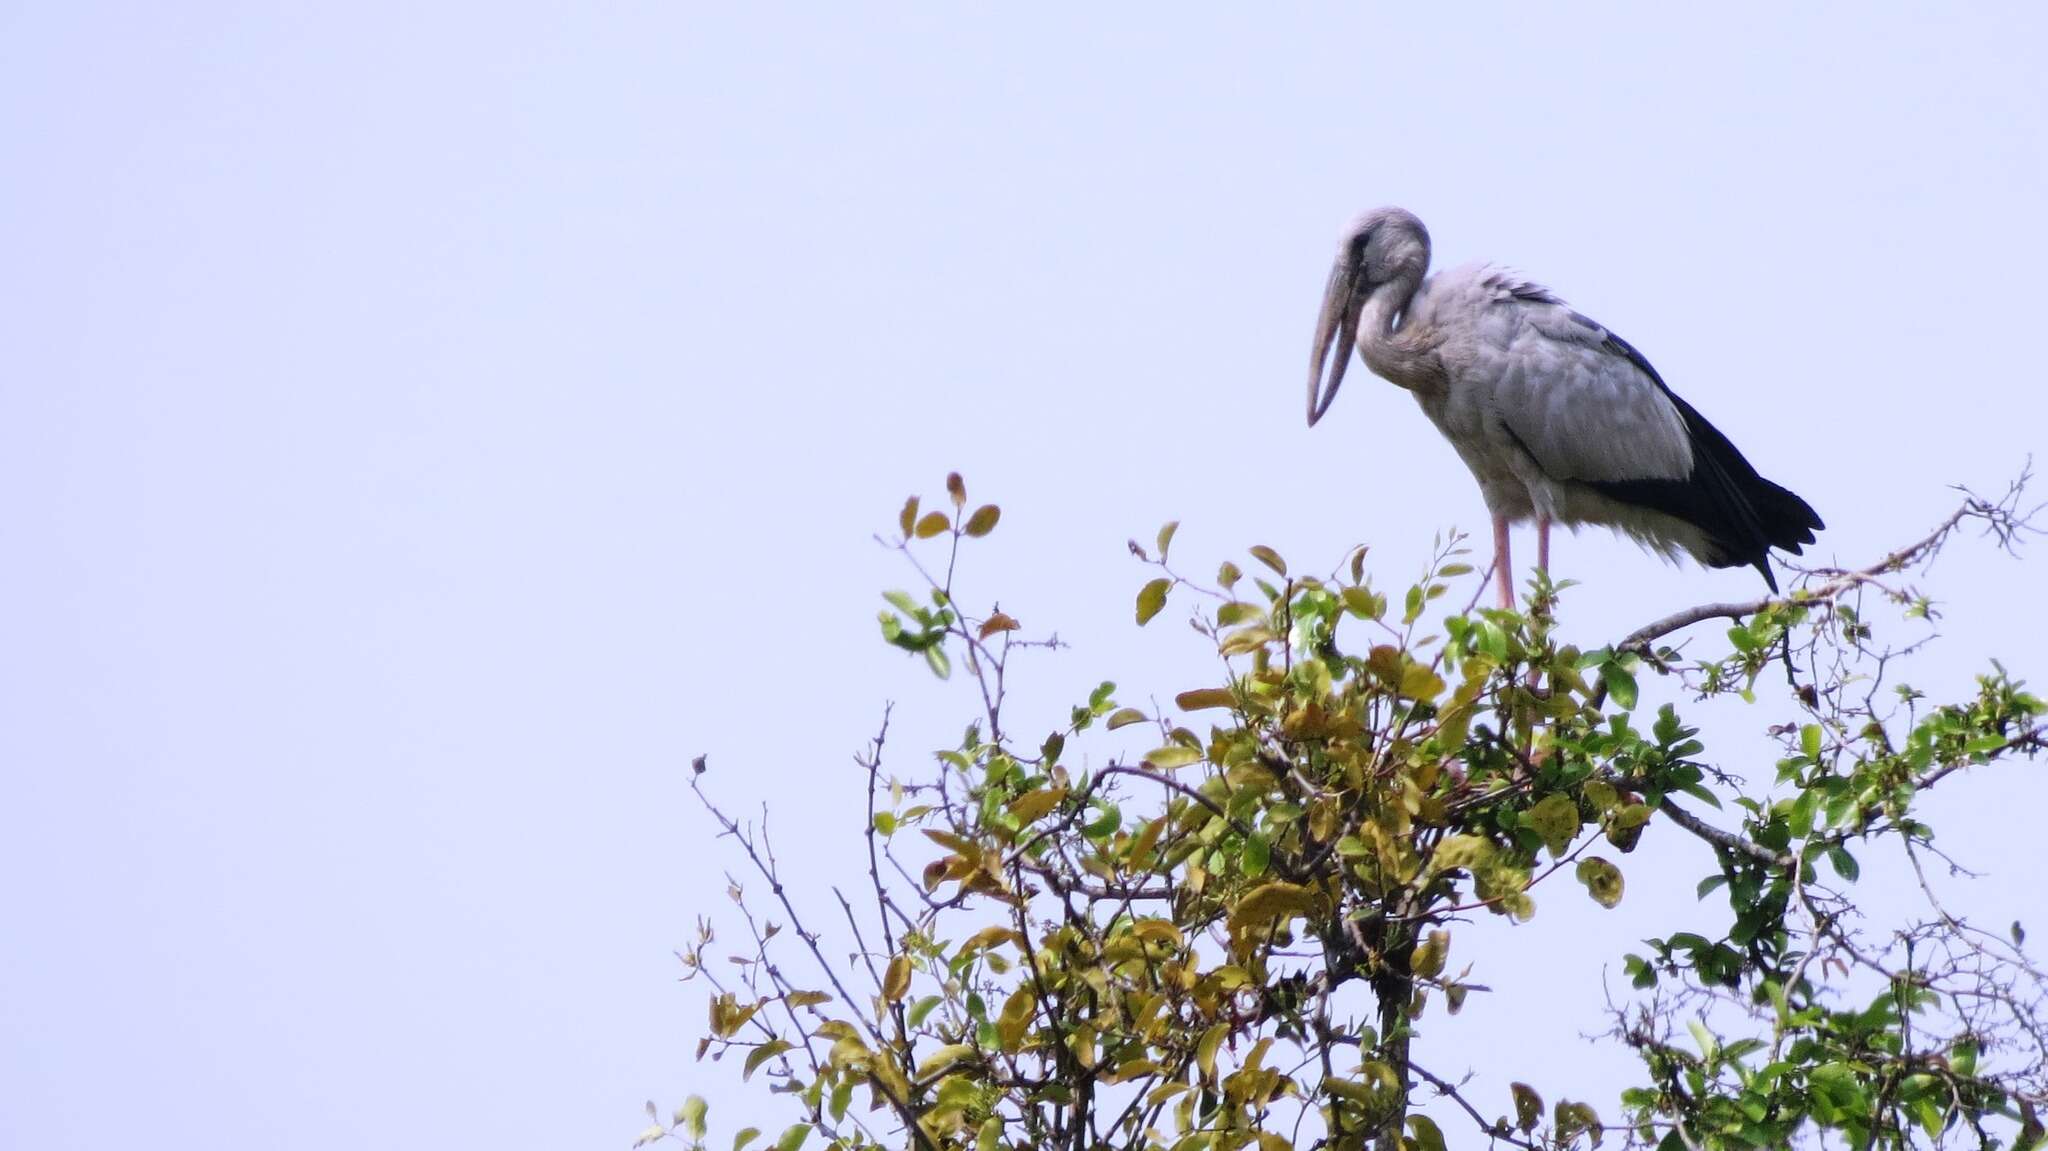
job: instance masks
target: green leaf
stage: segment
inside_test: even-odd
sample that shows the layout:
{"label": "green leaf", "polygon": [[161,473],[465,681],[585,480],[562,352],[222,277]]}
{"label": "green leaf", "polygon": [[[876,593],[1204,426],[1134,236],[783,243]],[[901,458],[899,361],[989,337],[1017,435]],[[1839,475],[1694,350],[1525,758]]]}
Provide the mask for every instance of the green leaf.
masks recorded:
{"label": "green leaf", "polygon": [[1347,611],[1360,619],[1378,619],[1383,616],[1386,608],[1385,598],[1362,587],[1352,586],[1341,589],[1341,597]]}
{"label": "green leaf", "polygon": [[1614,702],[1624,710],[1634,710],[1638,700],[1638,689],[1634,677],[1617,662],[1608,662],[1601,665],[1601,678]]}
{"label": "green leaf", "polygon": [[1137,709],[1127,707],[1117,711],[1108,718],[1106,725],[1109,730],[1116,730],[1122,727],[1146,722],[1148,718],[1143,712]]}
{"label": "green leaf", "polygon": [[1219,584],[1226,590],[1231,589],[1242,576],[1242,570],[1233,563],[1226,561],[1219,566],[1217,579]]}
{"label": "green leaf", "polygon": [[1266,611],[1256,605],[1239,601],[1233,601],[1218,607],[1216,618],[1219,626],[1230,627],[1265,618]]}
{"label": "green leaf", "polygon": [[753,1049],[744,1060],[743,1079],[750,1079],[752,1074],[765,1063],[793,1047],[789,1040],[773,1039]]}
{"label": "green leaf", "polygon": [[1536,832],[1555,857],[1561,857],[1578,834],[1581,826],[1577,804],[1563,794],[1553,794],[1546,797],[1522,815],[1522,823]]}
{"label": "green leaf", "polygon": [[760,1136],[761,1132],[759,1128],[753,1127],[747,1127],[742,1129],[735,1134],[732,1146],[732,1151],[742,1151],[751,1142]]}
{"label": "green leaf", "polygon": [[1161,611],[1165,605],[1171,582],[1170,578],[1162,577],[1151,580],[1145,584],[1138,594],[1136,605],[1136,621],[1141,626],[1145,625]]}
{"label": "green leaf", "polygon": [[936,677],[943,680],[949,678],[950,672],[950,660],[940,645],[935,644],[924,649],[923,654],[930,669]]}
{"label": "green leaf", "polygon": [[775,1151],[799,1151],[813,1129],[809,1123],[799,1123],[791,1126],[784,1131],[775,1144]]}
{"label": "green leaf", "polygon": [[1854,857],[1843,846],[1837,845],[1828,849],[1827,856],[1831,867],[1841,878],[1853,883],[1860,877],[1860,868]]}
{"label": "green leaf", "polygon": [[1618,905],[1623,896],[1624,882],[1622,873],[1616,865],[1602,857],[1594,856],[1580,861],[1576,868],[1576,876],[1587,888],[1593,899],[1605,908],[1612,908]]}
{"label": "green leaf", "polygon": [[1158,530],[1156,542],[1160,560],[1165,561],[1168,555],[1170,544],[1179,526],[1179,521],[1169,521]]}
{"label": "green leaf", "polygon": [[1426,1115],[1412,1114],[1407,1117],[1406,1124],[1418,1151],[1446,1151],[1446,1145],[1443,1134],[1437,1124]]}
{"label": "green leaf", "polygon": [[1801,727],[1801,745],[1803,754],[1810,760],[1818,761],[1822,748],[1822,730],[1818,724],[1809,723]]}
{"label": "green leaf", "polygon": [[1689,1019],[1686,1024],[1703,1056],[1710,1060],[1714,1060],[1719,1050],[1718,1041],[1699,1019]]}
{"label": "green leaf", "polygon": [[1515,1081],[1511,1086],[1517,1124],[1522,1131],[1527,1132],[1532,1131],[1542,1117],[1543,1105],[1541,1097],[1534,1088],[1527,1084]]}
{"label": "green leaf", "polygon": [[968,519],[963,530],[968,536],[978,538],[988,535],[997,525],[1001,514],[998,506],[990,504],[981,506]]}
{"label": "green leaf", "polygon": [[707,1103],[701,1096],[693,1095],[688,1097],[676,1111],[672,1123],[687,1130],[693,1139],[701,1140],[706,1130],[705,1116],[707,1111]]}
{"label": "green leaf", "polygon": [[912,1028],[920,1027],[931,1013],[935,1009],[942,1003],[942,997],[937,995],[930,995],[918,1000],[908,1011],[906,1019],[908,1026]]}
{"label": "green leaf", "polygon": [[1271,850],[1269,842],[1263,836],[1253,835],[1246,839],[1241,858],[1241,864],[1244,875],[1249,878],[1255,878],[1265,873],[1269,866]]}
{"label": "green leaf", "polygon": [[1172,744],[1157,749],[1147,754],[1144,759],[1145,765],[1160,770],[1172,770],[1199,762],[1204,757],[1200,751],[1178,744]]}

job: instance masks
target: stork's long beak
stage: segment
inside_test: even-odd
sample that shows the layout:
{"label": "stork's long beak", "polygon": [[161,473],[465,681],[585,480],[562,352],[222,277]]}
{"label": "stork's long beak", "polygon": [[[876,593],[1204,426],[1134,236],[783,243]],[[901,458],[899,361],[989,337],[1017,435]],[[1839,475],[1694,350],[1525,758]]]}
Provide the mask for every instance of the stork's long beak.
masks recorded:
{"label": "stork's long beak", "polygon": [[[1366,295],[1356,266],[1341,256],[1331,274],[1316,332],[1307,390],[1307,423],[1314,426],[1336,397],[1351,356]],[[1327,365],[1328,381],[1323,383]],[[1331,355],[1333,343],[1335,347],[1334,360]]]}

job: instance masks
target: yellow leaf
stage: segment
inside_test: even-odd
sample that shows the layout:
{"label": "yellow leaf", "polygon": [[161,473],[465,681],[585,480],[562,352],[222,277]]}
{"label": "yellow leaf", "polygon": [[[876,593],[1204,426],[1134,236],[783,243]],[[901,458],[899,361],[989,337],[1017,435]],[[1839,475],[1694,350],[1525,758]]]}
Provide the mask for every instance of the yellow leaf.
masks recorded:
{"label": "yellow leaf", "polygon": [[1411,663],[1402,670],[1398,692],[1401,697],[1431,703],[1445,690],[1446,682],[1426,664]]}
{"label": "yellow leaf", "polygon": [[1263,885],[1242,896],[1229,913],[1228,928],[1232,935],[1241,935],[1250,930],[1262,928],[1276,919],[1291,918],[1304,914],[1315,906],[1315,893],[1307,887],[1284,881],[1274,881]]}
{"label": "yellow leaf", "polygon": [[937,829],[924,829],[923,834],[928,838],[944,847],[970,858],[978,858],[981,853],[978,845],[964,837],[948,831]]}
{"label": "yellow leaf", "polygon": [[1228,1031],[1227,1025],[1218,1023],[1206,1030],[1196,1045],[1196,1063],[1205,1081],[1214,1081],[1217,1053],[1223,1039]]}
{"label": "yellow leaf", "polygon": [[1023,825],[1033,823],[1057,807],[1067,793],[1065,787],[1040,787],[1024,794],[1011,802],[1006,810]]}
{"label": "yellow leaf", "polygon": [[956,508],[964,506],[966,499],[963,477],[957,472],[951,472],[947,477],[946,486],[953,503]]}
{"label": "yellow leaf", "polygon": [[1517,1124],[1523,1132],[1531,1131],[1540,1120],[1543,1109],[1542,1099],[1533,1087],[1521,1082],[1513,1082],[1511,1088],[1516,1114]]}
{"label": "yellow leaf", "polygon": [[1127,707],[1117,711],[1108,718],[1106,725],[1109,730],[1115,730],[1122,727],[1145,722],[1148,718],[1143,712],[1137,709]]}
{"label": "yellow leaf", "polygon": [[1102,1078],[1105,1083],[1121,1083],[1144,1077],[1158,1075],[1162,1070],[1156,1063],[1148,1059],[1138,1058],[1125,1061],[1117,1066],[1107,1075]]}
{"label": "yellow leaf", "polygon": [[1219,646],[1220,653],[1227,655],[1248,654],[1274,641],[1276,637],[1272,631],[1264,625],[1254,624],[1238,630],[1224,637]]}
{"label": "yellow leaf", "polygon": [[851,1038],[858,1039],[860,1034],[851,1023],[841,1020],[827,1020],[818,1024],[815,1029],[816,1034],[823,1038],[840,1039]]}
{"label": "yellow leaf", "polygon": [[921,539],[936,536],[948,530],[950,524],[948,518],[941,512],[934,511],[926,514],[915,524],[914,535]]}
{"label": "yellow leaf", "polygon": [[1158,530],[1156,541],[1160,558],[1163,562],[1167,558],[1169,546],[1179,525],[1179,521],[1169,521]]}
{"label": "yellow leaf", "polygon": [[1255,1071],[1261,1067],[1265,1056],[1273,1045],[1274,1041],[1273,1037],[1266,1037],[1256,1043],[1242,1061],[1241,1066],[1242,1070]]}
{"label": "yellow leaf", "polygon": [[1184,944],[1184,935],[1178,927],[1170,921],[1162,918],[1149,917],[1138,921],[1133,928],[1133,934],[1143,940],[1170,943],[1177,948]]}
{"label": "yellow leaf", "polygon": [[1205,688],[1181,692],[1176,697],[1176,705],[1183,710],[1190,711],[1219,708],[1234,708],[1236,702],[1234,692],[1227,688]]}
{"label": "yellow leaf", "polygon": [[1026,984],[1017,988],[1006,1001],[996,1021],[996,1026],[1002,1046],[1007,1052],[1016,1050],[1031,1022],[1035,1012],[1035,996],[1030,986]]}
{"label": "yellow leaf", "polygon": [[1134,865],[1138,864],[1155,845],[1165,826],[1166,818],[1162,816],[1147,822],[1140,830],[1134,839],[1125,858]]}
{"label": "yellow leaf", "polygon": [[910,959],[908,955],[898,955],[891,959],[886,969],[882,983],[882,992],[886,1001],[894,1003],[901,1000],[910,988],[912,971]]}
{"label": "yellow leaf", "polygon": [[1144,585],[1138,594],[1136,605],[1136,621],[1141,626],[1147,623],[1163,609],[1171,583],[1170,578],[1162,577],[1153,579]]}
{"label": "yellow leaf", "polygon": [[1144,760],[1145,765],[1160,770],[1170,770],[1196,763],[1203,758],[1202,753],[1182,745],[1175,744],[1166,746],[1147,754]]}
{"label": "yellow leaf", "polygon": [[802,1007],[820,1005],[831,1001],[832,996],[826,992],[805,990],[792,992],[786,997],[788,1004],[792,1007]]}
{"label": "yellow leaf", "polygon": [[1447,931],[1433,930],[1428,932],[1425,940],[1414,948],[1410,958],[1410,970],[1416,976],[1427,979],[1434,979],[1442,972],[1447,958],[1449,940]]}
{"label": "yellow leaf", "polygon": [[1248,549],[1250,554],[1284,577],[1288,574],[1285,562],[1279,554],[1269,547],[1262,545],[1254,545]]}
{"label": "yellow leaf", "polygon": [[1147,1093],[1145,1105],[1149,1108],[1156,1107],[1177,1094],[1192,1090],[1190,1084],[1177,1080],[1169,1080],[1154,1087]]}
{"label": "yellow leaf", "polygon": [[1020,625],[1014,618],[1000,611],[996,611],[983,622],[978,630],[978,638],[985,639],[994,634],[1018,630]]}
{"label": "yellow leaf", "polygon": [[1364,1084],[1352,1081],[1325,1077],[1321,1086],[1328,1095],[1362,1106],[1371,1106],[1376,1102],[1372,1089]]}
{"label": "yellow leaf", "polygon": [[917,1074],[921,1079],[936,1070],[973,1057],[976,1051],[972,1045],[963,1043],[946,1045],[935,1050],[918,1065]]}
{"label": "yellow leaf", "polygon": [[868,1069],[870,1076],[882,1090],[877,1092],[878,1102],[884,1098],[892,1098],[898,1102],[911,1098],[910,1083],[895,1059],[884,1053],[877,1056]]}
{"label": "yellow leaf", "polygon": [[908,498],[900,514],[899,519],[902,533],[906,538],[913,534],[920,502],[918,497],[914,495]]}
{"label": "yellow leaf", "polygon": [[987,535],[996,527],[1000,517],[1000,510],[998,506],[991,504],[981,506],[968,519],[963,529],[968,536],[978,538]]}
{"label": "yellow leaf", "polygon": [[1008,942],[1015,942],[1021,946],[1024,939],[1015,929],[997,926],[982,929],[963,942],[957,950],[957,954],[964,955],[972,952],[984,950]]}

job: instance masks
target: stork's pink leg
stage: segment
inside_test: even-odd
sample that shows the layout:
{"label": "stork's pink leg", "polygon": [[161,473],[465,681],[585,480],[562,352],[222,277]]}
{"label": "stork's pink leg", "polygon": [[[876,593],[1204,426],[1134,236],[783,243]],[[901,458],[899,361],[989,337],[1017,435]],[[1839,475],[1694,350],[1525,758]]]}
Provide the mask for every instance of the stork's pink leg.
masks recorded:
{"label": "stork's pink leg", "polygon": [[1537,527],[1537,567],[1547,575],[1549,574],[1549,537],[1551,522],[1547,517],[1539,517]]}
{"label": "stork's pink leg", "polygon": [[1494,565],[1501,609],[1511,611],[1515,607],[1510,549],[1509,522],[1505,516],[1495,515],[1493,519],[1494,541]]}

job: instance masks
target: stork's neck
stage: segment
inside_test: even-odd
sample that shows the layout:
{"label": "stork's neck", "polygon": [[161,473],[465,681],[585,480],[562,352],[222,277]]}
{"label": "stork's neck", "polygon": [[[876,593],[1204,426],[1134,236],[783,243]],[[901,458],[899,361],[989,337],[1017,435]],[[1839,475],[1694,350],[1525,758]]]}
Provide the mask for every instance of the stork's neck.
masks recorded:
{"label": "stork's neck", "polygon": [[1414,304],[1424,276],[1420,266],[1411,273],[1403,273],[1372,292],[1362,309],[1357,343],[1363,359],[1375,374],[1406,389],[1427,388],[1441,376],[1434,353],[1435,342],[1413,322]]}

